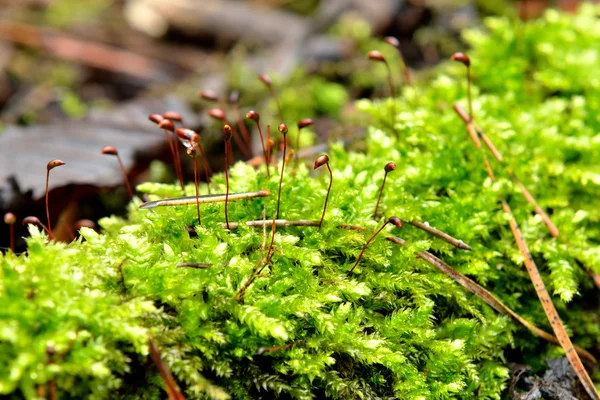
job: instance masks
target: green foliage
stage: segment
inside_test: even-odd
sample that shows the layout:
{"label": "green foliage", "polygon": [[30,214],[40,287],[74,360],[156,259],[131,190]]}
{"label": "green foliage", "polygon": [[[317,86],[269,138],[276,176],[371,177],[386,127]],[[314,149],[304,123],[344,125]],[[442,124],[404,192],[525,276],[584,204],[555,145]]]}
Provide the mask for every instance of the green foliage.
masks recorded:
{"label": "green foliage", "polygon": [[[597,310],[582,300],[594,287],[580,266],[600,272],[600,230],[597,104],[600,94],[596,85],[581,83],[581,77],[531,50],[538,41],[553,41],[559,23],[570,28],[591,22],[600,9],[585,6],[578,15],[570,17],[549,12],[542,21],[517,27],[502,19],[488,20],[489,33],[466,33],[476,47],[471,54],[476,87],[475,116],[527,186],[561,229],[561,236],[553,239],[500,165],[494,165],[499,179],[494,185],[486,176],[480,155],[473,150],[462,123],[450,108],[456,99],[465,104],[464,68],[454,64],[443,65],[434,80],[402,91],[393,125],[390,120],[392,99],[358,102],[359,111],[370,117],[364,153],[349,152],[335,142],[328,152],[335,180],[323,229],[304,227],[280,228],[276,230],[273,257],[239,302],[233,298],[261,261],[271,231],[243,226],[230,232],[223,229],[223,204],[202,204],[202,223],[191,238],[186,228],[196,222],[196,207],[168,207],[145,210],[135,198],[126,218],[111,217],[101,220],[102,234],[83,228],[82,239],[70,244],[45,243],[45,237],[33,229],[26,254],[0,256],[0,393],[35,398],[37,387],[53,380],[59,391],[78,397],[109,398],[165,398],[164,386],[147,355],[147,336],[151,332],[178,383],[188,398],[417,398],[500,398],[509,378],[503,352],[511,347],[521,350],[524,362],[540,368],[546,355],[558,356],[562,350],[543,342],[492,309],[413,253],[429,249],[494,293],[516,311],[543,328],[549,329],[497,199],[501,193],[508,198],[562,316],[577,343],[588,349],[598,347]],[[383,233],[402,236],[410,245],[400,248],[379,237],[370,246],[352,276],[346,276],[365,242],[386,219],[371,220],[387,161],[395,161],[398,169],[390,173],[380,209],[383,215],[426,221],[473,246],[473,252],[462,252],[407,225]],[[284,177],[281,212],[285,219],[319,219],[329,175],[311,172],[302,162],[296,170],[291,162]],[[278,173],[267,179],[264,166],[257,170],[238,162],[231,170],[231,191],[277,190]],[[230,221],[258,220],[266,209],[267,220],[276,212],[276,196],[229,203]],[[335,112],[345,96],[336,86],[328,94],[316,94],[310,84],[303,100],[327,113]],[[179,195],[177,185],[147,183],[136,188],[155,199]],[[600,56],[593,44],[596,33],[592,28],[579,31],[574,48]],[[209,269],[177,268],[180,262],[212,263]],[[213,176],[213,192],[225,192],[224,175]],[[341,223],[365,226],[365,232],[338,229]],[[524,102],[523,89],[537,95]],[[49,346],[57,352],[50,358],[46,352]],[[560,84],[563,79],[572,80],[572,86]]]}

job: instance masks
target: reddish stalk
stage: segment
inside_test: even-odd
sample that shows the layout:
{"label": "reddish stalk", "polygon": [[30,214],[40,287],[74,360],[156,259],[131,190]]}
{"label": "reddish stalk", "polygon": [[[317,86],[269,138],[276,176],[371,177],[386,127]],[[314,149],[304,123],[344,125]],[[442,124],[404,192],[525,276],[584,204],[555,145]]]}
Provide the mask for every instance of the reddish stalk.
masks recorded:
{"label": "reddish stalk", "polygon": [[284,138],[284,142],[282,164],[282,168],[280,178],[279,188],[278,193],[277,210],[275,218],[272,221],[272,233],[270,245],[265,259],[265,263],[261,269],[255,274],[259,275],[263,268],[269,263],[272,252],[273,247],[276,228],[276,220],[279,219],[280,206],[282,183],[285,166],[285,160],[287,145],[287,137],[288,129],[286,124],[283,123],[278,126],[279,131],[283,134]]}
{"label": "reddish stalk", "polygon": [[197,169],[198,171],[197,154],[194,144],[199,141],[199,135],[194,131],[189,129],[183,128],[179,128],[175,131],[177,135],[187,148],[187,154],[193,157],[194,171],[194,177],[195,189],[197,212],[198,224],[201,225],[201,218],[199,198],[199,191],[198,186],[199,186]]}
{"label": "reddish stalk", "polygon": [[282,167],[279,186],[278,193],[278,201],[277,206],[276,219],[279,219],[280,215],[280,202],[281,198],[282,182],[284,173],[286,158],[287,142],[287,138],[288,128],[286,124],[283,123],[279,125],[278,129],[283,135],[283,148]]}
{"label": "reddish stalk", "polygon": [[466,66],[467,74],[467,91],[469,110],[469,118],[470,116],[469,123],[474,119],[472,107],[471,86],[471,80],[470,59],[466,54],[459,52],[452,54],[451,58],[453,61],[457,61],[461,63]]}
{"label": "reddish stalk", "polygon": [[391,69],[388,63],[382,53],[378,51],[369,51],[366,56],[370,60],[384,63],[386,67],[388,74],[388,82],[390,91],[390,95],[393,101],[392,116],[392,123],[395,119],[396,111],[396,98],[395,87],[394,83]]}
{"label": "reddish stalk", "polygon": [[327,193],[321,218],[319,224],[319,229],[321,228],[324,218],[325,214],[332,185],[333,178],[331,169],[329,163],[329,157],[325,154],[320,156],[316,160],[314,164],[314,168],[315,170],[323,165],[327,166],[330,176],[330,181]]}
{"label": "reddish stalk", "polygon": [[[184,184],[183,173],[180,154],[176,139],[174,136],[172,140],[174,156],[175,156],[175,162],[178,169],[178,175],[182,189],[184,191]],[[175,122],[179,122],[184,129],[183,118],[179,113],[172,111],[168,111],[164,113],[163,112],[163,116],[166,120],[170,120],[173,124],[173,129],[170,131],[175,135],[176,126]]]}
{"label": "reddish stalk", "polygon": [[270,125],[267,125],[267,153],[268,157],[267,164],[271,164],[272,149],[274,145],[274,141],[271,138],[271,132]]}
{"label": "reddish stalk", "polygon": [[309,118],[305,118],[305,119],[300,120],[297,125],[298,129],[297,131],[296,144],[295,150],[296,152],[296,168],[298,164],[298,163],[300,147],[300,134],[302,129],[309,126],[313,125],[313,120]]}
{"label": "reddish stalk", "polygon": [[411,85],[412,83],[412,76],[402,52],[400,43],[398,39],[392,36],[384,37],[385,42],[396,48],[402,63],[403,72],[403,76],[406,84]]}
{"label": "reddish stalk", "polygon": [[350,276],[353,271],[359,263],[363,256],[366,249],[369,245],[376,237],[387,225],[391,223],[397,227],[402,229],[402,221],[397,216],[393,216],[388,219],[378,231],[367,241],[352,268],[348,271],[347,275]]}
{"label": "reddish stalk", "polygon": [[279,114],[281,121],[285,121],[284,120],[280,103],[277,95],[274,88],[273,87],[271,78],[266,74],[262,73],[258,75],[259,80],[261,80],[267,87],[271,95],[275,101],[278,108]]}
{"label": "reddish stalk", "polygon": [[225,143],[225,149],[224,160],[225,166],[226,188],[225,208],[226,229],[230,229],[229,225],[228,212],[229,190],[229,177],[228,168],[229,170],[228,161],[228,156],[229,150],[231,145],[230,142],[232,135],[232,128],[228,125],[224,125],[223,130],[223,135]]}
{"label": "reddish stalk", "polygon": [[[164,130],[168,145],[171,153],[176,174],[181,184],[184,182],[181,176],[181,172],[178,165],[176,161],[175,148],[175,143],[172,141],[167,129],[166,130],[166,126],[169,125],[172,132],[174,131],[174,124],[169,120],[165,120],[163,116],[159,114],[150,114],[148,117],[151,122],[157,123],[158,127]],[[169,123],[166,125],[162,122]],[[161,127],[161,122],[163,124]]]}
{"label": "reddish stalk", "polygon": [[[207,111],[207,115],[222,122],[227,125],[232,126],[227,117],[226,112],[218,108],[214,108]],[[235,130],[232,129],[232,136],[237,145],[247,158],[251,158],[252,155],[250,151],[241,139]],[[230,163],[232,160],[230,154]]]}
{"label": "reddish stalk", "polygon": [[269,164],[270,164],[263,136],[262,131],[260,124],[260,117],[259,113],[253,110],[251,110],[246,113],[246,118],[253,120],[256,123],[260,138],[267,170],[267,177],[270,177],[270,171]]}
{"label": "reddish stalk", "polygon": [[376,220],[377,216],[377,213],[380,202],[385,185],[387,176],[388,173],[395,170],[396,168],[396,164],[392,162],[388,162],[385,166],[385,173],[383,181],[381,186],[380,191],[378,198],[373,216]]}
{"label": "reddish stalk", "polygon": [[50,238],[50,230],[36,217],[32,216],[28,216],[23,219],[23,225],[31,225],[29,224],[36,225],[42,228],[49,236]]}
{"label": "reddish stalk", "polygon": [[164,130],[171,152],[173,160],[173,164],[176,172],[177,177],[181,187],[182,191],[184,191],[184,183],[182,170],[181,165],[179,159],[179,153],[176,140],[173,136],[173,139],[169,133],[170,132],[175,134],[175,126],[172,121],[167,119],[163,119],[158,125],[158,127]]}
{"label": "reddish stalk", "polygon": [[150,350],[150,354],[152,359],[154,363],[158,369],[161,377],[166,386],[169,400],[185,400],[185,398],[178,389],[175,381],[168,368],[167,364],[163,361],[159,350],[151,336],[149,336],[148,339]]}
{"label": "reddish stalk", "polygon": [[[200,141],[200,135],[196,132],[190,129],[184,128],[178,128],[176,133],[182,143],[187,147],[194,146],[201,156],[205,173],[205,177],[207,184],[207,189],[209,195],[210,193],[210,171],[207,159]],[[180,135],[180,131],[181,132],[183,136]],[[189,137],[191,139],[186,139]]]}
{"label": "reddish stalk", "polygon": [[14,225],[16,221],[16,215],[11,212],[7,212],[4,216],[4,223],[8,225],[9,225],[10,244],[10,248],[14,254],[15,251],[15,247],[14,230]]}
{"label": "reddish stalk", "polygon": [[122,173],[124,178],[126,187],[128,191],[130,198],[134,197],[133,196],[133,193],[128,179],[127,174],[121,159],[116,148],[111,146],[106,146],[101,149],[101,154],[106,155],[112,155],[116,156]]}
{"label": "reddish stalk", "polygon": [[197,160],[196,151],[194,147],[191,147],[187,148],[187,154],[193,157],[194,170],[194,174],[195,190],[197,210],[198,224],[201,225],[201,221],[199,197],[199,191],[198,174],[197,172],[198,168],[198,164]]}
{"label": "reddish stalk", "polygon": [[56,159],[50,161],[47,165],[46,184],[45,197],[46,209],[48,229],[49,239],[53,239],[54,237],[51,230],[50,214],[49,209],[48,187],[49,177],[50,170],[60,166],[65,165],[65,163],[61,160]]}
{"label": "reddish stalk", "polygon": [[241,134],[244,141],[246,145],[252,154],[252,145],[250,137],[247,129],[240,115],[238,102],[239,100],[239,91],[235,90],[231,92],[228,100],[236,120],[238,129]]}

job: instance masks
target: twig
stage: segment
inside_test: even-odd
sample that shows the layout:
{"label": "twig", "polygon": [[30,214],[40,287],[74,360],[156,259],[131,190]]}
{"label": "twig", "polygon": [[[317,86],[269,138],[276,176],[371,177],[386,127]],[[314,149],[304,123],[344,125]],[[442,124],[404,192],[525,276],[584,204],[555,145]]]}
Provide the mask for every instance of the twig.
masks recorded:
{"label": "twig", "polygon": [[[594,399],[600,399],[600,397],[593,383],[583,365],[562,323],[541,276],[528,247],[522,236],[520,229],[509,206],[504,197],[501,197],[501,203],[503,211],[510,217],[509,224],[518,247],[524,258],[525,266],[540,302],[558,340],[565,353],[568,360],[587,393]],[[482,154],[488,175],[492,181],[496,181],[492,168],[485,154]],[[456,103],[454,109],[458,112]]]}
{"label": "twig", "polygon": [[[491,293],[481,286],[466,276],[457,271],[437,257],[427,251],[415,252],[422,259],[451,278],[456,282],[472,293],[476,295],[501,314],[509,316],[514,321],[522,325],[536,335],[556,345],[561,345],[558,339],[551,334],[542,330],[523,318],[503,303]],[[585,358],[594,364],[598,363],[593,355],[578,346],[574,346],[578,354]],[[398,237],[388,237],[387,240],[401,246],[405,245],[406,241]]]}
{"label": "twig", "polygon": [[[493,143],[481,128],[477,125],[475,121],[469,121],[468,116],[458,103],[454,103],[454,109],[466,125],[473,140],[472,130],[474,129],[476,136],[480,137],[486,146],[491,152],[495,159],[505,167],[510,177],[520,189],[522,194],[528,202],[534,206],[534,210],[542,219],[548,230],[553,237],[558,237],[559,231],[549,217],[543,210],[521,181],[512,170],[509,164],[504,161],[504,158],[494,145]],[[480,145],[477,140],[476,145],[480,149]]]}
{"label": "twig", "polygon": [[[226,198],[226,194],[215,194],[213,195],[204,195],[197,198],[193,196],[166,199],[143,203],[139,208],[144,209],[148,209],[163,206],[173,206],[196,205],[196,202],[203,203],[224,202]],[[228,194],[228,200],[231,201],[255,198],[260,197],[265,197],[270,195],[270,190],[260,190],[255,192],[235,193]]]}
{"label": "twig", "polygon": [[185,400],[185,397],[181,394],[177,388],[177,385],[172,376],[165,362],[161,358],[159,350],[150,335],[148,338],[150,349],[150,354],[152,359],[154,363],[157,367],[162,378],[166,386],[169,397],[169,400]]}
{"label": "twig", "polygon": [[179,263],[176,268],[181,268],[186,267],[198,269],[207,269],[213,266],[212,265],[211,263],[206,263],[186,262],[182,262],[184,263]]}
{"label": "twig", "polygon": [[408,223],[418,228],[423,230],[432,235],[456,247],[461,249],[470,251],[472,248],[461,240],[457,239],[442,231],[432,227],[427,224],[416,221],[408,221]]}
{"label": "twig", "polygon": [[241,303],[243,303],[244,299],[245,292],[252,282],[260,273],[264,267],[260,268],[263,262],[263,256],[265,251],[267,238],[266,223],[266,204],[263,209],[263,218],[262,222],[263,230],[263,241],[260,256],[256,266],[254,268],[248,280],[233,297]]}
{"label": "twig", "polygon": [[[294,220],[276,219],[274,223],[275,225],[277,227],[293,227],[297,226],[318,227],[319,225],[319,221],[313,220]],[[272,225],[273,223],[272,221],[256,220],[257,221],[235,222],[229,222],[229,230],[237,229],[240,224],[244,224],[249,227],[265,227],[270,224]],[[227,224],[221,224],[224,229]]]}
{"label": "twig", "polygon": [[263,347],[259,348],[257,355],[262,355],[265,353],[288,349],[292,347],[295,343],[289,343],[291,344],[275,346],[267,348]]}

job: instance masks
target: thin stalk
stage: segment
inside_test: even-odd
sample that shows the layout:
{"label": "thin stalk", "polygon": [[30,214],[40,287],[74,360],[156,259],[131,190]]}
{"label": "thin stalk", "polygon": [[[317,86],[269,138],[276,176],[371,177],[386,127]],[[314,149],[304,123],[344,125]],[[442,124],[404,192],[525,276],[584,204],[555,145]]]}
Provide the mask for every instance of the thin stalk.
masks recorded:
{"label": "thin stalk", "polygon": [[252,152],[252,145],[250,137],[247,129],[241,117],[239,110],[239,106],[236,104],[232,104],[231,107],[234,113],[234,118],[236,118],[238,130],[240,131],[243,139],[245,143],[250,151],[251,154]]}
{"label": "thin stalk", "polygon": [[229,226],[228,212],[229,190],[229,174],[228,169],[229,169],[227,161],[228,157],[228,150],[230,145],[230,141],[226,141],[225,146],[225,167],[226,187],[225,208],[226,229],[230,229]]}
{"label": "thin stalk", "polygon": [[125,181],[126,187],[128,191],[130,198],[133,198],[133,192],[129,182],[127,174],[122,161],[119,155],[117,154],[116,156]]}
{"label": "thin stalk", "polygon": [[10,232],[10,248],[13,253],[15,252],[15,235],[14,233],[15,229],[14,224],[10,224],[9,230]]}
{"label": "thin stalk", "polygon": [[49,209],[48,187],[49,175],[50,169],[47,169],[46,180],[46,186],[45,190],[46,194],[45,199],[46,210],[47,218],[47,224],[48,228],[47,228],[50,240],[54,238],[54,237],[51,230],[51,225]]}
{"label": "thin stalk", "polygon": [[286,160],[287,141],[286,136],[284,134],[283,155],[282,162],[282,166],[279,185],[277,206],[276,219],[279,219],[280,213],[280,205],[282,185],[283,178]]}
{"label": "thin stalk", "polygon": [[270,163],[269,156],[266,149],[261,127],[259,122],[258,121],[256,122],[260,138],[266,165],[267,173],[267,177],[270,177]]}
{"label": "thin stalk", "polygon": [[194,168],[194,178],[195,188],[196,200],[197,212],[198,224],[201,225],[201,215],[200,211],[199,192],[199,186],[197,173],[198,167],[197,157],[195,153],[195,151],[193,156]]}
{"label": "thin stalk", "polygon": [[199,151],[202,159],[203,165],[205,172],[205,176],[207,183],[207,189],[209,195],[210,193],[210,183],[209,168],[206,156],[203,150],[203,148],[200,142],[199,141],[196,143],[194,143]]}
{"label": "thin stalk", "polygon": [[363,256],[365,251],[368,246],[383,229],[389,224],[389,220],[382,225],[382,226],[365,244],[362,249],[355,263],[352,268],[348,271],[347,275],[350,276],[353,271],[359,263]]}
{"label": "thin stalk", "polygon": [[329,197],[332,185],[333,178],[332,173],[332,171],[329,165],[329,163],[327,163],[327,167],[330,175],[330,181],[325,201],[321,219],[320,220],[319,225],[319,229],[321,228],[324,218],[325,215]]}

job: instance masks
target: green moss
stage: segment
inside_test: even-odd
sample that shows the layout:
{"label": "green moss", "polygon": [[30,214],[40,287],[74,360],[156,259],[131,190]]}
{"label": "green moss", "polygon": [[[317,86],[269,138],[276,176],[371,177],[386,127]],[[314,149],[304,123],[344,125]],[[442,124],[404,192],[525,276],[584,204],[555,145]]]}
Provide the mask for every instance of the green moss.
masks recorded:
{"label": "green moss", "polygon": [[[553,239],[500,166],[495,166],[499,181],[494,184],[487,177],[479,154],[474,151],[463,125],[451,108],[454,101],[464,102],[464,69],[449,63],[440,67],[436,79],[405,90],[397,101],[396,123],[390,124],[391,99],[358,102],[359,113],[369,118],[365,153],[348,152],[337,142],[328,151],[335,181],[323,228],[278,228],[271,263],[250,286],[242,304],[232,299],[260,261],[264,239],[262,229],[243,227],[233,231],[223,230],[223,204],[202,205],[202,222],[192,239],[185,228],[195,223],[196,207],[139,209],[139,199],[131,202],[127,219],[112,217],[101,220],[102,235],[83,228],[83,239],[70,244],[45,243],[45,238],[33,228],[26,255],[6,254],[0,258],[0,393],[18,393],[33,399],[37,386],[54,379],[60,392],[76,397],[111,398],[165,398],[162,382],[147,356],[146,336],[151,332],[187,398],[324,398],[500,398],[509,378],[504,356],[506,349],[518,349],[524,362],[541,369],[545,356],[559,356],[562,350],[529,334],[413,254],[428,249],[493,292],[513,309],[546,330],[548,326],[498,201],[500,193],[508,198],[560,312],[576,343],[588,349],[598,348],[597,304],[588,300],[595,289],[580,265],[600,273],[599,222],[600,169],[597,164],[599,87],[543,53],[544,43],[555,43],[558,50],[584,52],[586,66],[595,66],[600,56],[596,44],[599,33],[591,27],[600,10],[586,5],[575,17],[550,12],[541,20],[518,28],[499,18],[487,21],[488,32],[469,32],[466,36],[475,45],[471,55],[476,88],[475,116],[518,174],[561,230],[561,236]],[[398,168],[389,175],[381,207],[383,215],[426,221],[473,246],[473,252],[461,252],[410,227],[385,229],[410,241],[408,246],[399,248],[380,237],[371,244],[353,275],[346,277],[364,243],[385,219],[371,220],[386,162],[394,161]],[[328,182],[328,174],[314,174],[304,165],[293,171],[293,164],[287,167],[282,194],[282,216],[287,219],[319,219]],[[231,191],[238,192],[267,189],[276,194],[279,175],[266,178],[264,166],[256,170],[239,162],[231,170]],[[276,197],[231,202],[228,215],[231,221],[257,220],[275,213]],[[178,195],[177,185],[147,183],[137,188],[155,198]],[[332,93],[308,98],[329,114],[331,100],[344,98],[335,87]],[[554,41],[560,26],[578,33],[568,42]],[[180,262],[212,263],[209,269],[176,268]],[[365,226],[366,232],[337,229],[342,222]],[[214,192],[224,192],[224,176],[213,176]],[[46,354],[48,345],[58,352],[50,363]]]}

